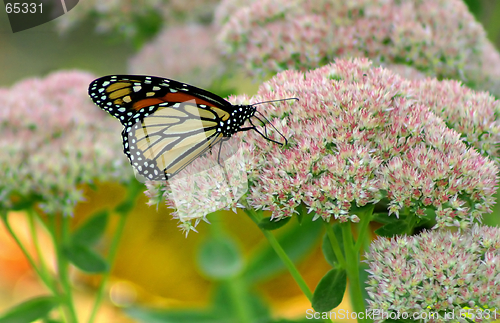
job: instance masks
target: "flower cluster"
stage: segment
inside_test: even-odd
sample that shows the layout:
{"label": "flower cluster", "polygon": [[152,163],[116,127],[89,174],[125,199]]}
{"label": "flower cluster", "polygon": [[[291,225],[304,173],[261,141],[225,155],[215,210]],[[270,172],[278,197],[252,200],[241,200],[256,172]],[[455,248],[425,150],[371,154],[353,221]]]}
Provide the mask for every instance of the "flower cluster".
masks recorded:
{"label": "flower cluster", "polygon": [[[306,73],[295,71],[284,71],[262,85],[257,96],[250,100],[244,96],[231,98],[232,104],[245,104],[277,99],[297,97],[300,101],[288,101],[258,106],[260,111],[271,123],[266,126],[269,139],[284,141],[274,127],[289,141],[283,149],[263,138],[255,130],[236,134],[237,138],[242,138],[250,189],[245,199],[252,208],[271,210],[275,220],[292,216],[303,202],[309,211],[326,220],[333,218],[343,221],[357,221],[356,216],[348,214],[352,205],[360,206],[381,201],[388,209],[388,213],[398,215],[402,212],[424,217],[428,209],[435,211],[438,226],[466,226],[486,212],[491,212],[497,181],[497,168],[494,163],[461,141],[461,136],[433,112],[443,101],[431,101],[432,96],[421,95],[423,84],[405,80],[388,70],[381,68],[371,68],[371,63],[365,59],[343,60]],[[484,114],[476,100],[471,100],[466,103],[468,114]],[[441,92],[448,84],[430,80]],[[488,97],[486,101],[491,105],[497,104]],[[460,103],[452,106],[460,109]],[[152,191],[151,196],[160,195]]]}
{"label": "flower cluster", "polygon": [[134,74],[162,75],[169,78],[182,80],[184,82],[196,84],[201,87],[206,87],[210,85],[213,80],[221,76],[225,69],[215,48],[215,32],[213,27],[197,25],[181,25],[174,27],[166,28],[151,42],[145,45],[140,52],[129,61],[129,72]]}
{"label": "flower cluster", "polygon": [[422,103],[428,106],[432,111],[446,122],[448,126],[460,133],[463,141],[469,145],[474,147],[483,154],[495,159],[500,158],[497,145],[500,141],[500,124],[497,120],[500,113],[500,102],[488,93],[474,91],[462,85],[458,81],[448,80],[440,81],[428,79],[415,81],[410,85],[410,89],[414,91],[416,95]]}
{"label": "flower cluster", "polygon": [[[272,210],[275,219],[291,216],[302,202],[318,216],[328,219],[332,217],[347,222],[351,205],[363,206],[369,203],[376,203],[386,195],[389,213],[410,212],[421,216],[427,208],[434,208],[439,226],[466,225],[485,212],[490,212],[497,181],[497,168],[493,162],[482,156],[473,148],[468,148],[460,139],[460,134],[448,127],[411,88],[412,83],[383,68],[370,69],[370,62],[363,59],[351,61],[342,60],[304,74],[296,71],[283,72],[262,86],[254,102],[280,98],[297,97],[301,100],[293,104],[285,103],[261,110],[266,117],[273,118],[272,123],[290,142],[290,148],[276,149],[256,133],[250,132],[245,138],[247,150],[253,152],[250,165],[252,186],[248,199],[252,207]],[[275,131],[271,131],[271,139],[280,140]]]}
{"label": "flower cluster", "polygon": [[402,64],[409,65],[429,76],[462,80],[469,85],[500,94],[499,82],[494,82],[500,74],[500,56],[489,42],[482,27],[468,11],[462,0],[423,0],[419,1],[375,0],[344,1],[340,0],[307,0],[291,1],[257,0],[253,1],[227,0],[222,2],[216,13],[217,22],[223,26],[219,38],[223,51],[246,65],[247,69],[253,73],[274,72],[289,69],[307,70],[332,62],[335,57],[368,57],[377,64]]}
{"label": "flower cluster", "polygon": [[131,174],[130,168],[122,152],[120,136],[120,124],[111,118],[92,103],[87,94],[88,84],[95,78],[87,73],[74,71],[54,73],[43,79],[28,79],[8,88],[0,88],[0,94],[3,99],[4,108],[0,109],[0,149],[2,153],[0,160],[2,179],[0,186],[2,208],[11,208],[14,203],[34,199],[41,202],[42,209],[49,214],[60,213],[71,214],[75,203],[83,198],[76,185],[99,180],[119,179]]}
{"label": "flower cluster", "polygon": [[[438,231],[424,232],[418,236],[405,236],[392,239],[380,238],[372,243],[366,257],[370,273],[367,290],[370,297],[369,306],[374,310],[382,310],[387,313],[402,312],[409,314],[438,312],[440,319],[436,314],[430,322],[487,322],[495,320],[495,309],[500,309],[500,228],[475,225],[468,230],[461,232]],[[454,317],[444,318],[445,313],[453,313]]]}

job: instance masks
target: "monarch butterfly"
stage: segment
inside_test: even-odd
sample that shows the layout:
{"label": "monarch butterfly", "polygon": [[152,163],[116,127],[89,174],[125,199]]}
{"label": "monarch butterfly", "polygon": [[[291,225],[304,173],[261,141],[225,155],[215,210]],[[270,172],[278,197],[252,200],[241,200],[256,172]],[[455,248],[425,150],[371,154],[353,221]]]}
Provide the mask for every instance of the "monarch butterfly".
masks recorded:
{"label": "monarch butterfly", "polygon": [[[124,126],[122,133],[124,152],[137,172],[149,180],[168,180],[208,150],[240,131],[255,130],[269,141],[282,144],[267,137],[267,127],[264,136],[251,121],[257,111],[254,105],[234,105],[222,98],[210,92],[187,84],[164,78],[149,76],[127,75],[111,75],[96,79],[89,86],[89,94],[94,103],[118,119]],[[251,127],[242,127],[247,119],[250,123]]]}

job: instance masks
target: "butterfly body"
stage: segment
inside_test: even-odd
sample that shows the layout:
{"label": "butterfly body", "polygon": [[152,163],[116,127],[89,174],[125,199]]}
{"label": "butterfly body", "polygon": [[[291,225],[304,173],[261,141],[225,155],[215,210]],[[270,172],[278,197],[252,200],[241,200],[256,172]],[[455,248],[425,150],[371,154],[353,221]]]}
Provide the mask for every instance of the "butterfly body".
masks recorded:
{"label": "butterfly body", "polygon": [[244,123],[255,115],[256,109],[253,105],[235,105],[212,93],[196,87],[169,79],[149,76],[113,75],[94,80],[89,86],[89,94],[93,102],[119,120],[124,127],[122,134],[124,151],[136,171],[149,180],[167,180],[177,174],[195,159],[222,141],[226,140],[237,132],[256,129],[254,125],[250,127],[243,127]]}

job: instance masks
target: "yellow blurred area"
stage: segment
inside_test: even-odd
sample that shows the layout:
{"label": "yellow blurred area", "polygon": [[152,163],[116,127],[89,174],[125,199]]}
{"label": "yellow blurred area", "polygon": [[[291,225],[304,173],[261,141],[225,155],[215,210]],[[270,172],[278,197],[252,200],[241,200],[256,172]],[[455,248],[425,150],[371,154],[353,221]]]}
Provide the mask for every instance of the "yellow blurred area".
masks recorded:
{"label": "yellow blurred area", "polygon": [[[135,305],[163,309],[202,308],[208,306],[214,285],[200,273],[196,265],[196,254],[199,246],[207,236],[211,225],[203,222],[197,227],[199,233],[191,232],[187,238],[177,227],[177,222],[171,219],[168,208],[161,204],[158,209],[146,205],[147,197],[141,193],[134,208],[128,217],[111,277],[107,287],[107,297],[95,322],[114,322],[133,322],[120,312],[120,307]],[[0,312],[15,304],[34,296],[46,294],[46,289],[41,286],[18,248],[5,231],[4,227],[0,225],[0,243],[3,247],[0,252]],[[287,272],[258,285],[257,289],[271,305],[274,317],[287,318],[304,318],[310,303]],[[96,190],[84,188],[86,201],[78,204],[72,222],[72,228],[79,226],[95,212],[107,208],[111,210],[124,200],[126,189],[118,184],[105,183],[99,184]],[[240,210],[238,214],[228,211],[211,221],[221,221],[220,225],[239,243],[246,256],[267,243],[257,226]],[[71,274],[75,287],[78,313],[82,320],[88,317],[101,275],[89,275],[73,268]],[[298,267],[312,291],[321,278],[331,268],[323,258],[318,236],[318,242],[312,253],[299,263]],[[13,212],[9,214],[10,222],[22,240],[26,242],[30,241],[26,214]],[[106,231],[105,237],[95,248],[105,257],[112,236],[115,231],[119,215],[112,212]],[[39,228],[38,235],[45,259],[50,263],[55,262],[48,234]],[[345,299],[342,308],[348,308]]]}

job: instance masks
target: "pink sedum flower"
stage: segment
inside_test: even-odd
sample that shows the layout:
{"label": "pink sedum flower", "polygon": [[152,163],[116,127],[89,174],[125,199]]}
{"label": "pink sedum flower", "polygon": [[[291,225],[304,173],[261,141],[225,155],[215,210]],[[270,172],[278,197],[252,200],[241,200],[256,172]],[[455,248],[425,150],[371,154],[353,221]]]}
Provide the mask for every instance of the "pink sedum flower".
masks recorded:
{"label": "pink sedum flower", "polygon": [[429,106],[434,113],[443,119],[448,125],[461,134],[462,140],[469,145],[474,147],[483,154],[491,157],[498,158],[499,156],[497,145],[500,140],[500,124],[497,120],[500,110],[500,102],[487,92],[480,92],[474,91],[464,86],[458,81],[449,80],[439,81],[434,79],[414,81],[410,89],[416,91],[422,102]]}
{"label": "pink sedum flower", "polygon": [[[309,72],[288,71],[281,73],[261,86],[258,95],[249,101],[256,102],[281,98],[298,97],[301,101],[294,103],[276,103],[259,109],[289,141],[289,146],[281,149],[271,144],[254,132],[244,133],[245,151],[250,153],[248,166],[250,189],[247,199],[253,208],[271,210],[276,220],[294,215],[296,207],[304,203],[309,211],[326,220],[333,218],[343,221],[352,220],[349,212],[352,205],[362,206],[384,200],[389,213],[398,216],[401,212],[423,216],[426,208],[435,210],[439,227],[450,226],[466,226],[486,212],[491,212],[497,183],[497,168],[494,163],[460,140],[461,135],[449,127],[433,113],[424,96],[418,97],[419,87],[382,68],[370,68],[370,62],[364,59],[351,61],[343,60]],[[280,140],[279,136],[267,125],[271,140]],[[245,97],[233,98],[234,103],[247,102]]]}
{"label": "pink sedum flower", "polygon": [[[274,221],[298,214],[297,207],[304,205],[308,212],[314,212],[314,219],[349,221],[357,222],[360,218],[350,212],[353,205],[360,207],[372,203],[386,207],[388,213],[398,216],[402,214],[424,217],[431,211],[436,215],[437,227],[455,226],[466,227],[486,213],[491,212],[497,183],[497,168],[493,162],[462,141],[463,135],[450,128],[436,113],[444,102],[455,102],[451,108],[462,109],[469,112],[451,114],[450,120],[459,120],[469,114],[486,114],[477,120],[491,120],[491,127],[498,127],[493,121],[496,102],[487,96],[473,92],[462,86],[449,88],[447,82],[428,81],[408,81],[388,70],[381,68],[371,68],[371,62],[365,59],[341,60],[310,72],[288,71],[280,73],[269,81],[262,84],[257,96],[250,99],[245,96],[229,98],[233,104],[244,104],[295,97],[301,101],[287,101],[257,106],[259,111],[273,124],[266,125],[269,138],[281,142],[285,141],[273,128],[277,129],[289,142],[284,148],[266,140],[255,131],[238,133],[234,136],[242,140],[242,158],[246,163],[249,190],[244,198],[250,207],[271,211]],[[153,205],[168,198],[168,190],[159,186],[150,191]],[[453,99],[431,100],[433,91],[453,97],[453,93],[467,93],[468,102],[462,106],[460,94]],[[193,227],[210,212],[206,211],[181,222],[184,227]],[[202,203],[189,204],[192,210],[203,210],[208,204],[204,199]],[[482,100],[468,100],[476,97]]]}
{"label": "pink sedum flower", "polygon": [[[500,306],[500,228],[475,225],[471,229],[459,232],[439,231],[426,231],[417,236],[405,236],[392,239],[380,238],[372,243],[366,258],[370,268],[367,291],[370,298],[368,310],[379,311],[382,303],[385,314],[406,313],[410,318],[415,314],[421,315],[428,314],[427,322],[467,322],[466,317],[476,322],[490,322],[494,320]],[[379,316],[374,322],[383,322],[383,317]]]}
{"label": "pink sedum flower", "polygon": [[339,57],[368,57],[376,63],[384,65],[405,64],[429,76],[462,80],[475,87],[499,93],[500,56],[487,39],[483,27],[473,18],[462,0],[423,0],[419,1],[369,0],[341,1],[321,0],[278,1],[271,0],[224,0],[216,11],[217,22],[223,26],[219,38],[222,50],[229,56],[244,64],[247,70],[254,74],[273,73],[289,69],[307,70],[324,65]]}
{"label": "pink sedum flower", "polygon": [[121,130],[119,123],[107,117],[105,112],[93,105],[87,94],[88,84],[95,78],[88,73],[76,71],[54,73],[43,79],[33,78],[22,81],[9,88],[1,88],[0,92],[4,103],[4,108],[0,110],[0,146],[3,153],[0,158],[0,166],[2,170],[2,180],[0,185],[1,199],[1,207],[10,209],[14,200],[36,198],[43,210],[50,214],[60,213],[71,214],[75,203],[83,199],[82,194],[77,185],[98,180],[103,181],[124,178],[131,175],[131,169],[122,151],[122,146],[119,134]]}

